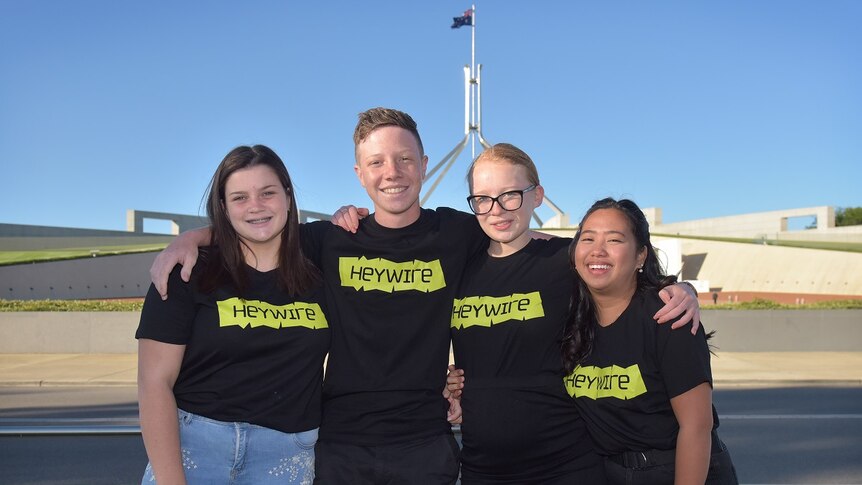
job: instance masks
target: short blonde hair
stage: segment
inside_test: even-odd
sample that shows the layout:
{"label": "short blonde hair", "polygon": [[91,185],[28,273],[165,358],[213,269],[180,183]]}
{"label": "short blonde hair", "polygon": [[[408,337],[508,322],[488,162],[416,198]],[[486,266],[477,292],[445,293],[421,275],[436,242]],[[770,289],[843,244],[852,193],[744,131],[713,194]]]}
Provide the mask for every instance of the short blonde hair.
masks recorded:
{"label": "short blonde hair", "polygon": [[404,129],[410,132],[415,137],[420,151],[420,155],[424,155],[424,148],[418,130],[416,123],[409,114],[398,110],[389,108],[377,107],[365,111],[357,115],[359,119],[356,126],[353,137],[355,148],[370,135],[376,129],[386,126],[396,126]]}

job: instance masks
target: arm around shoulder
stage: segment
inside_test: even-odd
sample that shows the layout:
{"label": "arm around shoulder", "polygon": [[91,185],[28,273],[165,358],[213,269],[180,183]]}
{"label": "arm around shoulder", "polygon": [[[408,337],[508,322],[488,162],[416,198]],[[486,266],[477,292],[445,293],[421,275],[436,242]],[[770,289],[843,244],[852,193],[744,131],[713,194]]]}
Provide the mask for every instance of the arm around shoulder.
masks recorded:
{"label": "arm around shoulder", "polygon": [[692,285],[688,283],[677,283],[663,288],[659,292],[659,297],[666,304],[652,317],[660,324],[665,323],[678,317],[678,320],[671,325],[672,329],[677,329],[692,321],[692,334],[695,334],[700,325],[700,307],[697,298],[697,294]]}
{"label": "arm around shoulder", "polygon": [[212,233],[209,227],[205,227],[188,231],[181,234],[165,249],[157,255],[150,269],[150,275],[152,281],[163,300],[168,299],[168,278],[174,267],[178,264],[182,265],[181,276],[184,281],[188,282],[192,271],[197,261],[199,247],[211,244]]}

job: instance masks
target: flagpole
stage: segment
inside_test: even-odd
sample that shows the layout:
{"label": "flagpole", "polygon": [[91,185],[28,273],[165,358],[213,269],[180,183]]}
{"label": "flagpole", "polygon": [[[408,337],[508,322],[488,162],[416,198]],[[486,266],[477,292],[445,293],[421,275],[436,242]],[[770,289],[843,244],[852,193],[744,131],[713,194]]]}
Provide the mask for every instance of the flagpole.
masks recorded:
{"label": "flagpole", "polygon": [[[476,118],[476,75],[475,52],[475,38],[477,26],[476,11],[475,3],[471,7],[471,20],[472,24],[471,31],[471,63],[470,78],[471,82],[470,86],[471,92],[471,119],[474,123],[471,125],[476,126]],[[475,150],[476,138],[475,136],[471,136],[471,161],[476,158]]]}

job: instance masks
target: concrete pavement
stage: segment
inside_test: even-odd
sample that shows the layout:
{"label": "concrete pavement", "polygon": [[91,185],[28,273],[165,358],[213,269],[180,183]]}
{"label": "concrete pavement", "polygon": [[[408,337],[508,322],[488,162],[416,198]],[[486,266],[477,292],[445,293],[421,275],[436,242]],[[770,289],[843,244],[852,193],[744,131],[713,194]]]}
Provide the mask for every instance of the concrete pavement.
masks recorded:
{"label": "concrete pavement", "polygon": [[[811,384],[862,385],[862,351],[856,352],[719,352],[711,358],[715,385],[792,385]],[[137,354],[0,354],[0,386],[136,386],[137,364]]]}

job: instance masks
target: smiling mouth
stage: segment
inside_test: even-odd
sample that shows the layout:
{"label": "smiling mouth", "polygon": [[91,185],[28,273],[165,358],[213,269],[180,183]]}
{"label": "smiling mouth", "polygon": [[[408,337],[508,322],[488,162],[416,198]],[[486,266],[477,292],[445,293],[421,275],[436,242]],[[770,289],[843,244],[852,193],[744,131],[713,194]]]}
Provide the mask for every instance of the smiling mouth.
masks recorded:
{"label": "smiling mouth", "polygon": [[273,218],[271,217],[264,217],[266,218],[253,219],[245,221],[250,224],[262,224],[268,222]]}
{"label": "smiling mouth", "polygon": [[600,270],[606,270],[610,269],[611,266],[606,264],[592,264],[587,266],[589,269]]}
{"label": "smiling mouth", "polygon": [[387,188],[381,189],[382,192],[386,194],[391,194],[389,195],[401,193],[407,189],[406,187],[390,187],[392,188]]}

